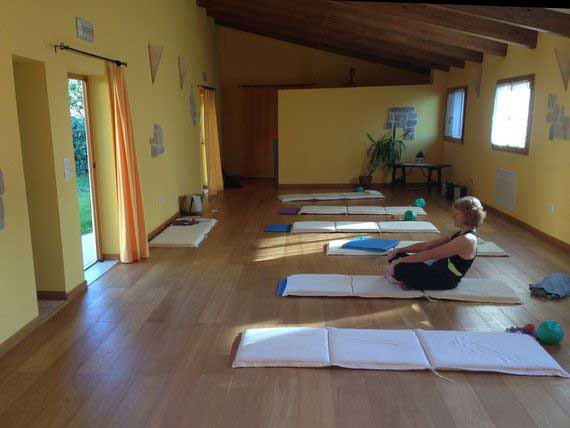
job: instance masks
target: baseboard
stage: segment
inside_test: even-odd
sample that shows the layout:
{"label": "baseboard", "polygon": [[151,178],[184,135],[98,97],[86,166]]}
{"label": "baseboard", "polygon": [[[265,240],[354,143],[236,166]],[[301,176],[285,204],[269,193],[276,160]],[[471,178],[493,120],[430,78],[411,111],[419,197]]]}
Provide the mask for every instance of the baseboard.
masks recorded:
{"label": "baseboard", "polygon": [[103,261],[114,260],[120,260],[120,255],[117,253],[118,254],[112,253],[108,254],[102,254],[102,257]]}
{"label": "baseboard", "polygon": [[69,292],[61,291],[57,291],[37,290],[37,298],[40,300],[64,300],[71,301],[80,295],[84,293],[87,289],[87,283],[84,279],[84,281],[75,287]]}
{"label": "baseboard", "polygon": [[558,247],[566,251],[570,251],[570,244],[565,242],[542,231],[517,218],[498,209],[484,202],[483,203],[484,207],[487,211],[492,213],[497,216],[502,217],[514,223],[533,234]]}
{"label": "baseboard", "polygon": [[66,300],[67,298],[67,293],[64,291],[53,291],[41,290],[37,290],[36,295],[37,293],[37,298],[40,300]]}
{"label": "baseboard", "polygon": [[[299,184],[291,184],[286,183],[282,184],[278,184],[279,189],[296,189],[294,188],[303,189],[309,188],[318,189],[324,189],[347,188],[354,189],[360,185],[357,183],[323,183],[305,184],[307,183]],[[372,189],[378,189],[387,188],[391,185],[388,183],[373,183],[365,188]]]}
{"label": "baseboard", "polygon": [[11,336],[2,343],[0,345],[0,358],[11,350],[26,337],[43,323],[38,314],[38,316],[33,319]]}
{"label": "baseboard", "polygon": [[180,215],[179,211],[177,211],[165,221],[160,225],[148,234],[148,241],[150,241],[153,239],[168,227],[173,221],[177,219]]}
{"label": "baseboard", "polygon": [[86,282],[84,279],[84,281],[70,291],[66,293],[66,300],[71,301],[75,299],[86,292],[88,287]]}
{"label": "baseboard", "polygon": [[0,344],[0,358],[12,349],[26,337],[51,318],[64,307],[72,301],[83,294],[87,291],[87,282],[85,280],[68,293],[60,291],[37,291],[38,299],[47,300],[62,300],[66,301],[55,310],[45,319],[41,319],[37,316],[5,341]]}

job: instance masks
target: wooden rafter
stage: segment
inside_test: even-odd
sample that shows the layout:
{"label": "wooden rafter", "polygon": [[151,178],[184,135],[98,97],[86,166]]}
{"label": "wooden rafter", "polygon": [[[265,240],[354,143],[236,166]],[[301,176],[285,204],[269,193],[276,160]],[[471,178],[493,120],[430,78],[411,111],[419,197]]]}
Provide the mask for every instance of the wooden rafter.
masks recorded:
{"label": "wooden rafter", "polygon": [[508,45],[512,44],[532,48],[536,47],[538,30],[570,36],[570,15],[542,8],[523,8],[437,4],[410,4],[402,3],[325,0],[196,0],[199,6],[206,8],[207,12],[218,24],[257,34],[340,54],[425,73],[430,69],[448,70],[450,66],[463,67],[465,61],[482,62],[483,54],[506,55]]}
{"label": "wooden rafter", "polygon": [[358,2],[354,5],[365,11],[397,17],[404,19],[411,25],[415,22],[420,22],[455,32],[463,33],[501,42],[513,44],[529,48],[535,48],[538,36],[536,31],[522,28],[507,24],[492,21],[475,16],[466,19],[464,14],[448,9],[443,9],[426,4],[387,3],[381,2]]}
{"label": "wooden rafter", "polygon": [[433,5],[432,7],[466,14],[470,16],[474,16],[527,29],[543,32],[549,32],[570,38],[570,14],[563,13],[544,8],[534,7],[512,7],[490,6],[452,5]]}

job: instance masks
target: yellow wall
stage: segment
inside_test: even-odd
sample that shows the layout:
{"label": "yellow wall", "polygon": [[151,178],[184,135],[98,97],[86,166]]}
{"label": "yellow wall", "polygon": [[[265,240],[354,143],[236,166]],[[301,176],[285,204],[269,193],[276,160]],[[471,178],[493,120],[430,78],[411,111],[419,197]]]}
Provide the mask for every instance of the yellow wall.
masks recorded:
{"label": "yellow wall", "polygon": [[244,166],[249,160],[244,157],[245,147],[242,112],[244,99],[240,85],[279,84],[315,84],[319,86],[333,87],[344,86],[349,82],[349,73],[351,66],[356,69],[355,82],[361,86],[416,84],[429,83],[429,76],[422,75],[395,68],[305,47],[219,26],[218,34],[221,72],[221,84],[223,88],[222,119],[223,134],[222,151],[224,166],[229,173],[238,175],[247,170]]}
{"label": "yellow wall", "polygon": [[[215,25],[192,0],[144,0],[134,3],[129,0],[119,0],[103,3],[84,0],[56,0],[41,3],[31,0],[21,0],[16,2],[3,2],[0,17],[0,96],[0,127],[3,133],[3,142],[0,146],[0,167],[4,172],[6,184],[4,199],[6,214],[6,227],[0,234],[0,343],[37,315],[31,243],[17,115],[12,59],[13,55],[44,62],[49,106],[62,248],[65,272],[65,288],[68,292],[83,281],[80,230],[75,180],[65,181],[63,171],[63,158],[73,158],[66,77],[69,72],[93,76],[104,76],[104,65],[101,61],[67,52],[55,53],[50,44],[64,41],[76,47],[128,61],[127,76],[147,227],[151,231],[177,210],[177,195],[200,190],[199,129],[191,125],[188,100],[189,88],[187,83],[182,91],[179,86],[177,59],[181,54],[190,60],[189,81],[196,85],[202,82],[202,71],[207,72],[209,85],[217,86],[218,70]],[[156,83],[151,84],[147,46],[148,42],[165,46]],[[162,157],[151,159],[148,140],[152,135],[154,122],[163,126],[166,152]],[[75,39],[75,16],[81,16],[95,25],[95,43],[86,43]],[[94,144],[107,146],[111,143],[108,133],[100,132]],[[117,253],[116,244],[110,240],[106,251]],[[105,233],[113,229],[112,223]]]}
{"label": "yellow wall", "polygon": [[59,214],[57,203],[57,192],[54,167],[48,95],[46,89],[45,67],[43,63],[32,61],[14,63],[14,74],[22,152],[24,168],[34,263],[36,289],[44,291],[65,291],[62,246],[61,242]]}
{"label": "yellow wall", "polygon": [[[429,162],[441,161],[441,135],[440,117],[442,109],[440,91],[432,85],[372,87],[292,90],[279,90],[279,184],[295,184],[356,183],[359,175],[366,174],[365,152],[369,144],[366,133],[378,138],[389,131],[383,130],[389,107],[414,106],[419,119],[415,140],[405,141],[407,149],[401,160],[413,160],[419,150],[423,150]],[[379,172],[374,178],[374,182],[385,182],[385,175]],[[396,132],[401,135],[401,129]]]}
{"label": "yellow wall", "polygon": [[[470,84],[465,122],[465,143],[462,145],[444,142],[444,159],[453,164],[452,179],[468,185],[473,193],[489,204],[495,207],[495,174],[497,169],[501,168],[516,172],[518,176],[517,208],[509,214],[554,237],[570,244],[570,192],[567,187],[570,182],[570,140],[548,140],[548,126],[546,119],[548,94],[556,94],[559,103],[565,104],[567,115],[570,110],[570,95],[564,89],[554,51],[555,46],[570,45],[570,39],[540,34],[537,48],[533,50],[510,46],[506,58],[485,56],[482,68],[481,94],[477,97],[470,78],[470,66],[465,70],[454,69],[450,74],[438,73],[436,79],[443,81],[443,88],[466,84]],[[529,156],[493,150],[490,145],[491,120],[496,82],[499,79],[535,73],[535,91]],[[551,203],[555,203],[555,213],[550,213],[548,207]]]}

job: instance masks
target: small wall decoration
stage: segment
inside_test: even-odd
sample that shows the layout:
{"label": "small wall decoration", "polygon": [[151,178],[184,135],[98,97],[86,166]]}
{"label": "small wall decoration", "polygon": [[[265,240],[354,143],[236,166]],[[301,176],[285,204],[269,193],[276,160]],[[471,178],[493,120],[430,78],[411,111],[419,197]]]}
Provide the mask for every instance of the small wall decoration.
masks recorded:
{"label": "small wall decoration", "polygon": [[565,115],[565,106],[558,103],[556,95],[551,94],[548,96],[547,115],[546,120],[549,125],[549,140],[560,139],[566,140],[570,139],[570,116]]}
{"label": "small wall decoration", "polygon": [[150,63],[151,75],[152,83],[154,83],[156,79],[157,74],[160,63],[163,50],[163,46],[155,45],[148,44],[149,57]]}
{"label": "small wall decoration", "polygon": [[563,83],[565,90],[567,90],[570,77],[570,47],[566,46],[554,47],[555,53],[559,67]]}
{"label": "small wall decoration", "polygon": [[4,229],[4,210],[3,197],[2,197],[4,193],[4,183],[3,172],[4,171],[0,170],[0,230]]}
{"label": "small wall decoration", "polygon": [[189,109],[192,123],[194,127],[197,125],[197,115],[198,117],[196,102],[194,92],[194,87],[192,84],[190,88],[189,99]]}
{"label": "small wall decoration", "polygon": [[164,154],[165,150],[163,142],[163,133],[162,129],[160,125],[154,124],[154,132],[153,137],[149,139],[149,141],[151,148],[151,157],[153,158]]}
{"label": "small wall decoration", "polygon": [[79,17],[75,17],[76,25],[76,32],[77,38],[89,42],[94,42],[94,29],[93,24],[84,19]]}
{"label": "small wall decoration", "polygon": [[402,128],[408,133],[404,139],[407,140],[411,140],[415,139],[415,134],[418,121],[418,116],[414,107],[408,106],[404,107],[390,107],[388,110],[388,120],[385,125],[385,129]]}
{"label": "small wall decoration", "polygon": [[189,65],[187,58],[180,56],[178,58],[179,73],[180,83],[180,87],[182,90],[185,80],[188,71]]}

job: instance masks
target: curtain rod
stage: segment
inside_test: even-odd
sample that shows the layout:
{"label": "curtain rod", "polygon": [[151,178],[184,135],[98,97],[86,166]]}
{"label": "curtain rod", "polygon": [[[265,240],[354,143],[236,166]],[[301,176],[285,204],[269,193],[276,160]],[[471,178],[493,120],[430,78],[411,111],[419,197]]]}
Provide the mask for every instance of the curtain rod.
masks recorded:
{"label": "curtain rod", "polygon": [[200,84],[196,86],[206,89],[215,90],[217,89],[214,87],[209,86]]}
{"label": "curtain rod", "polygon": [[65,45],[63,42],[58,45],[54,45],[55,52],[59,50],[68,50],[77,53],[96,58],[115,64],[117,66],[123,66],[127,67],[127,63],[119,60],[105,57],[95,54],[84,51],[70,47],[69,45]]}

